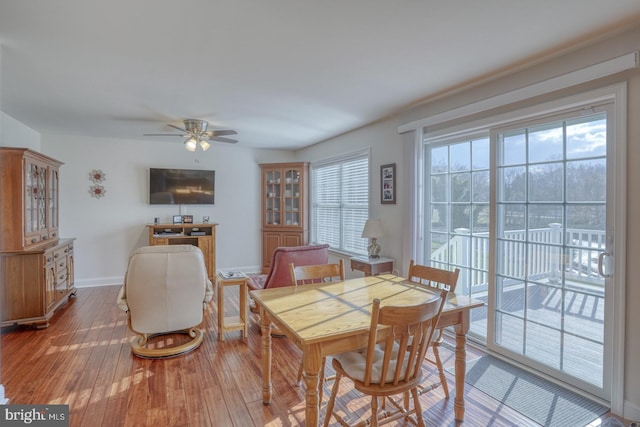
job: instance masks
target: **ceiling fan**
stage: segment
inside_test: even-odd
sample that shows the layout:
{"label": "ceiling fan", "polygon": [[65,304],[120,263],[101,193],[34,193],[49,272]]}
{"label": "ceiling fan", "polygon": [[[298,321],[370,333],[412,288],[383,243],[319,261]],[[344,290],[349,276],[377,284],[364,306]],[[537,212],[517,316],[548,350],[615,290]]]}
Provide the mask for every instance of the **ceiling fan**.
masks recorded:
{"label": "ceiling fan", "polygon": [[230,138],[226,138],[227,135],[235,135],[238,133],[234,130],[207,130],[208,122],[203,120],[193,119],[183,119],[184,128],[169,124],[167,124],[183,133],[179,134],[143,134],[146,136],[179,136],[186,139],[184,142],[186,150],[194,152],[199,144],[204,152],[211,147],[209,140],[235,144],[239,141]]}

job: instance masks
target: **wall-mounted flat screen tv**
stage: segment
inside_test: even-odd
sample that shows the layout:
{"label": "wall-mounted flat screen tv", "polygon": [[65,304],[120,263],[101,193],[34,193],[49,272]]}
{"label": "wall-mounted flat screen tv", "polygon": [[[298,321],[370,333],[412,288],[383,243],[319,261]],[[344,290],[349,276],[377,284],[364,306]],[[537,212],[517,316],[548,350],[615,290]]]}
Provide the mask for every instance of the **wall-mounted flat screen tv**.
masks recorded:
{"label": "wall-mounted flat screen tv", "polygon": [[214,170],[163,169],[158,168],[150,168],[149,179],[149,204],[167,204],[214,204],[215,174]]}

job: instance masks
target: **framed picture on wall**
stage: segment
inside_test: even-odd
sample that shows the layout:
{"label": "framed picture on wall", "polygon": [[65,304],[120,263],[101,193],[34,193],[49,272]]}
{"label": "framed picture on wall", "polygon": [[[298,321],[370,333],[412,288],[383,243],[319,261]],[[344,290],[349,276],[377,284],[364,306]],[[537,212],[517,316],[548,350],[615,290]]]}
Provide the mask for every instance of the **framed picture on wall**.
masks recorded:
{"label": "framed picture on wall", "polygon": [[182,216],[180,215],[173,215],[173,224],[182,224]]}
{"label": "framed picture on wall", "polygon": [[193,222],[193,215],[183,215],[182,218],[182,222],[185,224],[192,224]]}
{"label": "framed picture on wall", "polygon": [[396,163],[391,164],[381,165],[381,204],[396,204]]}

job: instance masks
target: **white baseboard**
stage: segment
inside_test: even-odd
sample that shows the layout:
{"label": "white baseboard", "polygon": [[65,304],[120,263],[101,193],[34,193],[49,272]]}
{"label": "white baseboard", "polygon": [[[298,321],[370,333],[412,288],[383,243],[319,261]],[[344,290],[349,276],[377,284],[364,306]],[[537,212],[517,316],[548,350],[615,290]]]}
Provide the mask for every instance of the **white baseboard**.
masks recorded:
{"label": "white baseboard", "polygon": [[76,279],[74,282],[76,288],[85,288],[101,286],[114,285],[122,285],[124,282],[124,276],[117,276],[113,277],[92,278],[88,279]]}
{"label": "white baseboard", "polygon": [[625,400],[623,410],[623,418],[630,421],[636,421],[636,422],[640,421],[640,405],[639,405]]}

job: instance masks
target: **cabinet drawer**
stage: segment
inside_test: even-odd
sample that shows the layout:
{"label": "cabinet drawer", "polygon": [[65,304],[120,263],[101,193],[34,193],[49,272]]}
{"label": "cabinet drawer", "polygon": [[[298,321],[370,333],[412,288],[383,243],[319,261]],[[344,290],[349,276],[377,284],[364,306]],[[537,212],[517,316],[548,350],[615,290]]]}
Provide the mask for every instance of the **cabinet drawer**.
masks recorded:
{"label": "cabinet drawer", "polygon": [[53,264],[54,258],[54,253],[52,252],[46,252],[43,254],[43,258],[45,266],[47,267]]}
{"label": "cabinet drawer", "polygon": [[367,274],[371,274],[371,265],[355,260],[351,259],[351,269],[361,271]]}
{"label": "cabinet drawer", "polygon": [[62,272],[66,272],[67,262],[67,258],[66,256],[61,258],[55,259],[55,268],[57,273]]}
{"label": "cabinet drawer", "polygon": [[55,291],[55,300],[58,301],[66,295],[68,291],[67,287],[66,282],[62,282],[58,284],[56,284]]}
{"label": "cabinet drawer", "polygon": [[66,289],[67,285],[67,274],[66,270],[62,271],[56,271],[56,286],[55,284],[56,289],[58,288],[62,288]]}
{"label": "cabinet drawer", "polygon": [[66,263],[66,257],[69,250],[69,246],[65,246],[65,247],[55,250],[53,254],[54,260],[58,264],[61,260],[65,260]]}
{"label": "cabinet drawer", "polygon": [[24,238],[24,247],[28,247],[41,241],[41,235],[37,234],[33,234],[28,236]]}

